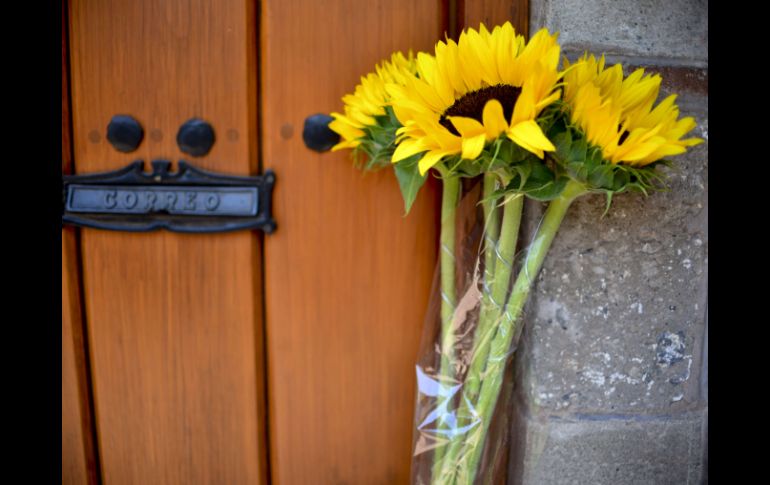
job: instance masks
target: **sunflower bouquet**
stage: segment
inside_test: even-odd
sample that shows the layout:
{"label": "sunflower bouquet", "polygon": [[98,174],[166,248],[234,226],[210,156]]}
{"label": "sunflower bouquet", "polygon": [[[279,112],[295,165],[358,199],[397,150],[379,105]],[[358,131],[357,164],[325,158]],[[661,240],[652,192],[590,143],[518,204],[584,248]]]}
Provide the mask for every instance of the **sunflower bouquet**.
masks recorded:
{"label": "sunflower bouquet", "polygon": [[[442,182],[441,227],[435,318],[426,318],[428,342],[416,368],[418,388],[412,483],[454,485],[492,482],[502,470],[501,452],[505,443],[505,398],[513,383],[509,367],[521,331],[523,310],[544,260],[571,203],[581,195],[604,194],[608,211],[613,195],[627,191],[648,192],[665,188],[665,173],[658,168],[670,164],[664,157],[680,154],[703,140],[683,137],[696,126],[693,117],[680,118],[675,94],[656,104],[662,78],[639,69],[626,76],[621,65],[606,66],[604,58],[586,54],[572,64],[565,59],[560,67],[560,48],[556,35],[540,29],[528,42],[507,23],[490,31],[484,26],[463,31],[457,40],[438,41],[433,53],[396,53],[363,78],[353,93],[343,97],[344,113],[332,113],[329,128],[342,137],[333,150],[351,148],[359,166],[368,171],[393,166],[408,211],[430,173]],[[524,200],[548,206],[532,240],[517,253]],[[461,233],[469,228],[467,205],[479,211],[479,235]],[[474,258],[459,258],[461,248],[473,250]]]}

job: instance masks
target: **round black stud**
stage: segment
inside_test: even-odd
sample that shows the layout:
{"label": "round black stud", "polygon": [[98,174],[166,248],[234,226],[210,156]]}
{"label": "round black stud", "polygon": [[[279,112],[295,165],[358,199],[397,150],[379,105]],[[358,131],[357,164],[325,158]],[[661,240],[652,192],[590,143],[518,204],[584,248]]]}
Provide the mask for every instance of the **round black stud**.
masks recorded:
{"label": "round black stud", "polygon": [[324,152],[329,150],[340,141],[340,135],[333,131],[327,126],[334,120],[331,116],[324,114],[316,114],[310,116],[305,119],[303,131],[303,140],[307,148],[320,152]]}
{"label": "round black stud", "polygon": [[144,134],[143,129],[137,120],[131,116],[127,115],[114,115],[110,121],[107,128],[107,139],[115,149],[121,152],[127,153],[135,151],[141,143]]}
{"label": "round black stud", "polygon": [[277,226],[275,222],[274,221],[270,221],[266,223],[262,226],[262,228],[263,232],[267,234],[271,234],[276,230]]}
{"label": "round black stud", "polygon": [[212,126],[207,122],[196,117],[185,122],[180,128],[177,135],[177,143],[181,151],[195,157],[203,156],[209,152],[215,141],[215,135]]}

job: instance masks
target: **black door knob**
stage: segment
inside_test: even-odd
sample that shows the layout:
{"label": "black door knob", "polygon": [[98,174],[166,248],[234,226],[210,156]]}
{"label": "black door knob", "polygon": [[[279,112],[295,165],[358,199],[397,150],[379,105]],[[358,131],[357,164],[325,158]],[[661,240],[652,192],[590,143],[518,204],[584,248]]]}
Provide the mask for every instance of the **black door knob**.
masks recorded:
{"label": "black door knob", "polygon": [[304,122],[303,135],[303,140],[306,146],[311,149],[320,152],[324,152],[329,150],[340,141],[340,135],[333,131],[327,126],[334,120],[331,116],[324,114],[316,114],[307,117]]}
{"label": "black door knob", "polygon": [[129,115],[114,115],[110,121],[107,128],[107,139],[115,149],[121,152],[127,153],[135,151],[138,147],[143,139],[143,129],[137,120]]}
{"label": "black door knob", "polygon": [[200,157],[208,153],[215,142],[215,136],[214,131],[209,123],[201,119],[194,118],[185,122],[180,128],[177,135],[177,143],[181,151],[192,156]]}

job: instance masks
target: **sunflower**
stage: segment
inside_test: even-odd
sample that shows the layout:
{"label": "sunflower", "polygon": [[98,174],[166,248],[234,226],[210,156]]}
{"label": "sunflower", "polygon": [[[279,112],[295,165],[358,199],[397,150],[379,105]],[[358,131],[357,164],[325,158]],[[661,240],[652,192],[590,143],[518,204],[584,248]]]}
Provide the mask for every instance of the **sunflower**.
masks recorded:
{"label": "sunflower", "polygon": [[385,107],[389,99],[385,87],[387,83],[400,84],[405,82],[407,77],[415,72],[415,61],[411,50],[406,57],[402,52],[396,52],[391,56],[390,61],[383,61],[375,67],[375,71],[361,78],[361,83],[355,87],[354,93],[343,96],[345,114],[337,113],[330,113],[334,120],[329,125],[330,129],[341,135],[342,140],[332,148],[332,151],[348,148],[356,148],[367,135],[366,128],[378,126],[378,117],[387,115]]}
{"label": "sunflower", "polygon": [[697,125],[692,117],[678,118],[679,110],[675,103],[676,95],[672,94],[653,108],[659,93],[661,79],[660,75],[645,75],[643,69],[638,69],[624,79],[621,65],[617,64],[605,69],[604,55],[598,60],[593,56],[585,55],[574,64],[565,61],[564,88],[564,99],[570,110],[571,121],[584,133],[590,143],[602,150],[603,157],[613,163],[641,167],[668,156],[684,153],[687,147],[697,145],[704,140],[697,138],[680,139]]}
{"label": "sunflower", "polygon": [[469,29],[461,34],[457,44],[452,40],[436,43],[435,56],[423,53],[417,55],[417,74],[408,77],[403,85],[388,83],[387,88],[392,100],[393,111],[403,126],[398,132],[397,146],[392,161],[397,162],[419,153],[425,153],[418,164],[421,175],[446,156],[460,154],[463,159],[473,160],[479,156],[486,144],[504,133],[516,144],[542,158],[545,151],[553,151],[554,147],[536,122],[536,118],[545,107],[561,96],[555,88],[560,76],[557,70],[560,50],[555,36],[542,29],[527,44],[522,36],[517,34],[509,22],[494,28],[491,34],[482,23],[479,30]]}

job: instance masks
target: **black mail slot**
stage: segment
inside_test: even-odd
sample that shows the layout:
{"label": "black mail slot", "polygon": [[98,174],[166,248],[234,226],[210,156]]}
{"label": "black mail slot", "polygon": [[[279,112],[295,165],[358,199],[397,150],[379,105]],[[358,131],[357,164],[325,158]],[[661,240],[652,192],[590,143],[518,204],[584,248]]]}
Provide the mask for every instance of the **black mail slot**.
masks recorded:
{"label": "black mail slot", "polygon": [[143,163],[138,161],[121,170],[104,173],[64,177],[64,200],[63,223],[110,230],[147,231],[162,228],[179,232],[216,232],[243,229],[259,229],[269,233],[276,228],[270,210],[270,200],[275,177],[271,170],[261,176],[242,177],[213,173],[196,168],[181,160],[178,172],[169,172],[170,162],[158,160],[152,162],[153,172],[143,172]]}

